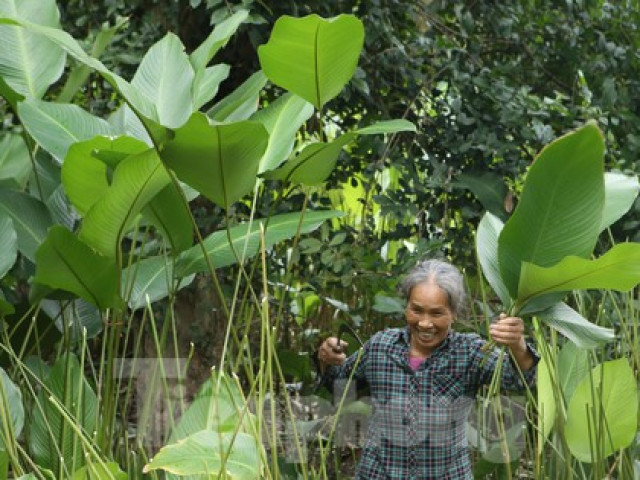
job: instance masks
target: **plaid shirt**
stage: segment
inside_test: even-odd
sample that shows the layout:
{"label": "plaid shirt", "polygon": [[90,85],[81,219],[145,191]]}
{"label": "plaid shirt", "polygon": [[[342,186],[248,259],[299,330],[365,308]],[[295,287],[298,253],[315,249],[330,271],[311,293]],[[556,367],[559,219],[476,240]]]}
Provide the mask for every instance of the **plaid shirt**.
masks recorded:
{"label": "plaid shirt", "polygon": [[[368,433],[355,478],[359,480],[420,479],[456,480],[473,478],[467,442],[465,422],[480,387],[490,382],[500,350],[484,351],[482,347],[488,343],[476,334],[463,334],[451,331],[443,343],[414,371],[409,365],[409,328],[395,328],[376,333],[365,345],[363,349],[350,357],[339,367],[330,367],[325,372],[323,383],[331,387],[333,381],[351,377],[366,380],[370,387],[374,412],[369,424]],[[522,391],[524,387],[514,363],[505,356],[502,373],[502,389]],[[534,386],[536,367],[522,373],[529,385]],[[527,346],[537,359],[538,355],[532,347]]]}

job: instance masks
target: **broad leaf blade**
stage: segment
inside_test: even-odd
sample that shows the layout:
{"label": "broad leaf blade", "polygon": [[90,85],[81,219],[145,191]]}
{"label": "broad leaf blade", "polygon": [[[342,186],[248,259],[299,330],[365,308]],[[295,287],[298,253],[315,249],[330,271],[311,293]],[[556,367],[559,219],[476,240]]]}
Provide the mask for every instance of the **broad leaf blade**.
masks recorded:
{"label": "broad leaf blade", "polygon": [[233,203],[251,191],[255,184],[258,165],[267,145],[268,135],[263,126],[256,122],[243,122],[219,125],[210,125],[206,116],[196,112],[184,127],[176,130],[174,139],[168,143],[161,153],[164,162],[172,169],[180,179],[200,192],[221,207],[227,209]]}
{"label": "broad leaf blade", "polygon": [[[110,167],[114,169],[119,161],[117,157],[121,159],[133,154],[141,153],[149,148],[144,143],[131,137],[119,137],[115,139],[104,137],[95,137],[93,139],[73,144],[69,150],[61,171],[61,176],[68,198],[81,214],[86,214],[93,205],[105,196],[109,188],[108,174]],[[113,160],[109,162],[102,160],[106,156],[110,156]]]}
{"label": "broad leaf blade", "polygon": [[202,106],[214,98],[218,90],[220,83],[228,77],[230,69],[229,65],[215,65],[217,66],[209,67],[201,71],[197,71],[193,83],[193,110],[195,111],[199,110]]}
{"label": "broad leaf blade", "polygon": [[176,35],[169,33],[149,49],[145,55],[130,85],[143,94],[155,107],[155,115],[151,119],[166,127],[175,128],[182,126],[188,119],[193,111],[193,103],[191,95],[191,90],[195,74],[188,57],[180,40]]}
{"label": "broad leaf blade", "polygon": [[364,40],[364,28],[361,21],[352,15],[342,15],[329,19],[324,19],[314,14],[301,18],[285,16],[278,19],[273,29],[268,43],[259,47],[258,52],[261,67],[267,77],[275,84],[298,95],[313,104],[317,109],[321,109],[325,103],[337,96],[354,74]]}
{"label": "broad leaf blade", "polygon": [[520,282],[518,289],[521,303],[525,304],[531,299],[544,294],[588,289],[608,289],[620,291],[626,291],[636,286],[640,281],[640,243],[622,243],[615,246],[598,259],[592,260],[571,256],[565,258],[557,264],[551,267],[545,268],[526,262],[522,266]]}
{"label": "broad leaf blade", "polygon": [[80,239],[108,257],[115,257],[118,246],[124,235],[132,225],[136,217],[145,206],[164,188],[170,183],[169,175],[160,161],[155,150],[151,149],[144,152],[128,157],[120,162],[115,171],[112,183],[104,197],[93,205],[85,217],[80,232]]}
{"label": "broad leaf blade", "polygon": [[29,151],[21,135],[13,134],[10,133],[5,135],[0,144],[0,188],[5,187],[20,190],[24,189],[32,170],[32,166]]}
{"label": "broad leaf blade", "polygon": [[217,25],[204,42],[190,55],[189,59],[195,71],[203,70],[209,62],[222,47],[224,47],[232,35],[236,32],[238,28],[247,18],[249,12],[245,10],[239,10]]}
{"label": "broad leaf blade", "polygon": [[269,141],[265,152],[260,162],[258,173],[262,173],[277,167],[287,158],[293,149],[296,133],[303,123],[310,118],[314,110],[312,105],[294,94],[289,93],[282,96],[267,107],[257,112],[250,119],[263,124],[269,134]]}
{"label": "broad leaf blade", "polygon": [[55,289],[59,289],[71,292],[92,303],[102,310],[112,307],[117,307],[122,304],[118,294],[118,269],[113,259],[105,257],[96,253],[65,228],[61,226],[54,226],[49,231],[47,238],[37,251],[36,258],[36,270],[35,281]]}
{"label": "broad leaf blade", "polygon": [[579,347],[588,349],[597,347],[614,339],[615,335],[612,329],[607,328],[596,325],[588,321],[572,308],[563,303],[558,303],[537,314],[541,321],[554,328],[564,335]]}
{"label": "broad leaf blade", "polygon": [[[6,25],[0,25],[0,76],[8,86],[22,97],[40,99],[44,94],[50,85],[57,81],[63,73],[66,57],[64,51],[46,38],[16,26]],[[34,23],[54,27],[60,27],[59,14],[55,0],[3,0],[0,4],[0,17],[11,17],[24,19]]]}
{"label": "broad leaf blade", "polygon": [[210,430],[203,430],[188,437],[177,443],[163,447],[143,469],[145,473],[155,470],[162,470],[182,476],[187,475],[221,475],[223,466],[221,452],[228,453],[224,465],[224,469],[230,477],[239,480],[252,480],[260,477],[262,468],[260,455],[261,445],[250,435],[243,433],[221,433]]}
{"label": "broad leaf blade", "polygon": [[230,122],[244,120],[248,119],[258,108],[259,93],[266,84],[267,79],[262,71],[258,71],[252,75],[236,89],[217,103],[207,111],[207,116],[217,122]]}
{"label": "broad leaf blade", "polygon": [[538,453],[542,452],[546,441],[555,423],[557,408],[554,392],[554,387],[557,383],[556,375],[543,357],[538,364],[537,369],[537,409],[538,413],[537,420],[537,436],[538,442],[537,447]]}
{"label": "broad leaf blade", "polygon": [[51,216],[45,205],[41,202],[33,197],[21,192],[0,189],[0,218],[7,216],[11,218],[17,235],[18,249],[25,257],[34,262],[37,249],[44,240],[48,229],[52,224]]}
{"label": "broad leaf blade", "polygon": [[573,342],[566,342],[560,351],[558,358],[558,380],[562,389],[566,402],[570,401],[577,386],[587,374],[590,368],[588,351],[580,348]]}
{"label": "broad leaf blade", "polygon": [[633,372],[626,359],[622,358],[597,365],[587,377],[582,380],[575,390],[568,407],[565,429],[566,440],[573,455],[580,461],[587,462],[600,461],[617,451],[630,445],[637,433],[638,411],[638,396],[636,380]]}
{"label": "broad leaf blade", "polygon": [[[13,438],[16,439],[20,436],[24,424],[25,414],[22,399],[22,395],[20,391],[6,373],[4,369],[0,367],[0,420],[2,423],[3,432],[6,432],[8,428],[11,428]],[[4,435],[0,435],[0,452],[6,448],[3,439]]]}
{"label": "broad leaf blade", "polygon": [[487,211],[479,223],[476,238],[476,252],[483,272],[487,280],[500,299],[503,306],[508,307],[511,301],[507,287],[504,284],[500,275],[498,255],[498,241],[500,233],[503,227],[502,221],[491,213]]}
{"label": "broad leaf blade", "polygon": [[170,184],[157,194],[143,210],[143,215],[149,219],[158,228],[166,242],[170,243],[172,255],[174,256],[192,246],[193,242],[193,227],[188,205],[185,202],[181,193],[177,191],[174,184]]}
{"label": "broad leaf blade", "polygon": [[640,188],[637,175],[626,175],[621,173],[607,172],[604,177],[605,181],[605,201],[601,229],[603,231],[624,215],[630,209],[638,195]]}
{"label": "broad leaf blade", "polygon": [[113,133],[110,125],[105,121],[88,113],[76,105],[45,102],[37,100],[27,100],[18,104],[18,113],[23,124],[29,133],[41,147],[50,153],[62,164],[69,148],[73,144],[80,141],[87,140],[99,135],[109,135]]}
{"label": "broad leaf blade", "polygon": [[518,284],[522,262],[528,262],[545,267],[553,265],[569,255],[588,257],[592,252],[600,232],[604,199],[603,160],[604,142],[600,131],[595,124],[589,124],[556,140],[543,149],[533,164],[526,178],[521,199],[512,217],[506,222],[499,239],[499,259],[502,278],[509,291],[511,297],[519,299]]}
{"label": "broad leaf blade", "polygon": [[9,216],[0,216],[0,245],[2,245],[2,250],[0,250],[0,279],[4,277],[14,264],[17,258],[17,254],[18,250],[17,245],[17,234],[13,226],[13,222]]}
{"label": "broad leaf blade", "polygon": [[[260,223],[265,226],[265,248],[295,236],[298,231],[302,234],[310,232],[319,227],[321,223],[328,219],[342,216],[342,212],[332,211],[318,211],[314,212],[306,211],[303,216],[299,213],[282,214],[263,220],[255,220],[250,227],[245,224],[230,228],[228,233],[224,231],[216,231],[204,240],[204,245],[213,267],[217,268],[233,264],[237,262],[234,251],[243,256],[240,260],[249,258],[257,253],[260,247]],[[201,245],[196,245],[179,256],[177,266],[178,278],[195,273],[208,271],[207,263],[203,256]],[[231,237],[233,244],[233,251],[229,243],[227,235]]]}

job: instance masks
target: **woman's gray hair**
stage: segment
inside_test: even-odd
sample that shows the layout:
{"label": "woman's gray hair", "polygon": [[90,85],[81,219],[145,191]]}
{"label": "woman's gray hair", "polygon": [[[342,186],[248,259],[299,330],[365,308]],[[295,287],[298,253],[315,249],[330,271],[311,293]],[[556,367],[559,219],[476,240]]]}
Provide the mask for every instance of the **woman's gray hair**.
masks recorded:
{"label": "woman's gray hair", "polygon": [[425,282],[433,281],[438,287],[444,291],[448,298],[449,306],[455,315],[462,313],[464,310],[466,302],[466,294],[463,276],[459,270],[454,266],[446,261],[435,259],[428,259],[420,262],[408,273],[402,281],[399,288],[401,293],[407,302],[413,288],[418,285]]}

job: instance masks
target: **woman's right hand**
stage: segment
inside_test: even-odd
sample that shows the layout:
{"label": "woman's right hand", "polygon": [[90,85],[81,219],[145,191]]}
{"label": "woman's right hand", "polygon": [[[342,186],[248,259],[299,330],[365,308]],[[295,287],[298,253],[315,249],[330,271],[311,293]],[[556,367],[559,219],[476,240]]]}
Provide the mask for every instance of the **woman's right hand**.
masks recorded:
{"label": "woman's right hand", "polygon": [[340,365],[345,361],[346,357],[344,351],[348,344],[348,343],[335,337],[327,337],[320,346],[318,352],[318,360],[323,367],[330,365]]}

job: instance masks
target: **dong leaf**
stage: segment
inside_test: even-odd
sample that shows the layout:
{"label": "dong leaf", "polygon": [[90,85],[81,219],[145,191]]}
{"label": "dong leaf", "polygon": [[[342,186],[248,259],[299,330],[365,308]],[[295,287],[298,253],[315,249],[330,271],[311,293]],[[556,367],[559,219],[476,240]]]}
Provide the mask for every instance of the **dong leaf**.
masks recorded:
{"label": "dong leaf", "polygon": [[630,445],[634,439],[637,432],[638,412],[638,394],[635,376],[626,358],[608,361],[595,367],[577,386],[569,403],[565,428],[565,437],[572,454],[580,461],[591,463],[602,460],[617,451]]}
{"label": "dong leaf", "polygon": [[36,253],[36,270],[35,281],[55,289],[59,289],[71,292],[93,304],[102,310],[118,307],[121,303],[118,292],[118,269],[113,259],[98,254],[81,241],[72,233],[62,226],[54,226],[49,231],[46,239]]}
{"label": "dong leaf", "polygon": [[0,142],[0,188],[3,187],[20,190],[24,189],[32,170],[32,166],[29,151],[21,135],[9,133],[5,135]]}
{"label": "dong leaf", "polygon": [[520,300],[518,285],[522,263],[527,262],[543,267],[552,266],[567,256],[587,257],[592,253],[601,230],[604,199],[603,165],[604,143],[600,130],[593,123],[587,125],[556,140],[542,150],[528,172],[520,201],[513,215],[506,223],[499,237],[498,252],[501,276],[512,298]]}
{"label": "dong leaf", "polygon": [[252,75],[231,93],[222,99],[207,111],[207,116],[217,122],[232,122],[248,119],[258,108],[259,93],[266,84],[267,79],[261,70]]}
{"label": "dong leaf", "polygon": [[5,437],[4,433],[11,432],[10,436],[14,441],[20,436],[24,424],[25,414],[22,399],[22,395],[19,389],[8,376],[4,369],[0,367],[0,420],[3,434],[0,437],[0,451],[6,449],[5,441],[2,439]]}
{"label": "dong leaf", "polygon": [[476,236],[476,252],[483,272],[487,280],[502,302],[503,306],[508,307],[511,301],[508,290],[504,284],[500,274],[498,258],[498,241],[500,233],[503,227],[503,223],[500,219],[487,211],[479,223]]}
{"label": "dong leaf", "polygon": [[112,183],[102,199],[94,203],[85,216],[79,235],[80,239],[104,255],[111,257],[116,257],[120,242],[124,235],[132,226],[141,210],[163,189],[170,183],[169,175],[159,159],[155,150],[152,149],[130,156],[120,162],[115,169]]}
{"label": "dong leaf", "polygon": [[[237,263],[236,253],[243,260],[251,257],[259,251],[260,245],[260,224],[265,228],[265,248],[295,236],[298,231],[302,234],[312,231],[320,226],[325,220],[341,216],[342,213],[335,211],[308,211],[303,214],[299,213],[293,213],[277,215],[263,220],[254,220],[251,226],[244,224],[232,227],[228,231],[216,231],[204,240],[204,246],[213,268],[218,268]],[[177,274],[179,278],[190,274],[209,271],[200,245],[196,245],[180,255],[177,262]],[[229,244],[228,235],[231,239],[233,247]]]}
{"label": "dong leaf", "polygon": [[352,15],[341,15],[328,19],[324,19],[314,14],[301,18],[295,18],[287,16],[280,17],[275,24],[268,42],[257,49],[262,70],[273,83],[300,96],[320,110],[326,102],[337,96],[354,74],[364,42],[364,28],[361,21]]}
{"label": "dong leaf", "polygon": [[589,361],[589,354],[588,350],[582,349],[572,342],[566,342],[561,349],[557,359],[558,371],[558,378],[565,400],[570,401],[577,386],[587,374],[590,368]]}
{"label": "dong leaf", "polygon": [[[0,25],[0,76],[8,87],[17,95],[16,99],[27,98],[42,98],[49,86],[58,80],[63,73],[66,57],[64,51],[45,37],[12,25]],[[59,27],[59,13],[55,0],[3,0],[0,4],[0,17],[11,17],[27,20],[34,23],[51,27]],[[2,91],[3,96],[7,96],[8,92]]]}
{"label": "dong leaf", "polygon": [[[105,196],[109,188],[109,178],[110,170],[114,168],[121,159],[127,156],[145,151],[149,148],[142,142],[130,137],[119,137],[114,139],[105,137],[96,137],[89,140],[76,143],[70,147],[61,171],[61,177],[67,196],[76,209],[82,214],[86,214],[93,205]],[[108,155],[113,159],[110,165],[105,160]]]}
{"label": "dong leaf", "polygon": [[539,361],[537,368],[537,409],[538,413],[537,420],[538,453],[541,451],[553,427],[556,418],[557,410],[556,394],[557,378],[556,373],[544,358]]}
{"label": "dong leaf", "polygon": [[627,175],[615,172],[607,172],[604,177],[605,181],[605,201],[601,226],[601,231],[607,228],[624,215],[630,209],[638,195],[640,188],[640,184],[636,175]]}
{"label": "dong leaf", "polygon": [[228,76],[231,68],[227,65],[215,65],[217,66],[207,67],[205,70],[197,72],[193,84],[193,110],[195,111],[200,109],[205,104],[215,97],[221,82],[225,80]]}
{"label": "dong leaf", "polygon": [[169,33],[149,49],[144,56],[131,82],[131,86],[141,93],[155,106],[154,115],[149,118],[166,127],[175,128],[182,126],[189,118],[194,109],[191,93],[192,86],[195,74],[192,66],[181,42],[176,35]]}
{"label": "dong leaf", "polygon": [[614,339],[615,335],[612,329],[607,328],[596,325],[588,321],[572,308],[563,303],[556,303],[556,304],[538,313],[538,318],[548,325],[557,330],[581,348],[594,348],[599,346]]}
{"label": "dong leaf", "polygon": [[592,260],[571,256],[565,258],[554,266],[545,268],[527,262],[523,263],[518,290],[521,304],[526,304],[530,299],[548,293],[574,290],[591,289],[608,289],[620,291],[626,291],[636,286],[640,281],[640,243],[622,243],[615,246],[598,259]]}
{"label": "dong leaf", "polygon": [[218,476],[224,471],[228,477],[239,480],[252,480],[261,477],[262,463],[260,452],[263,446],[253,437],[245,433],[239,433],[227,432],[221,433],[211,430],[201,430],[177,443],[164,446],[142,470],[146,473],[156,470],[161,470],[182,476],[187,475],[214,475]]}
{"label": "dong leaf", "polygon": [[251,117],[251,121],[256,121],[263,124],[269,134],[268,145],[260,161],[258,173],[262,173],[268,170],[272,170],[279,166],[290,154],[294,146],[296,133],[303,123],[309,119],[313,113],[313,107],[303,99],[291,93],[287,93],[265,108],[259,111]]}
{"label": "dong leaf", "polygon": [[227,209],[236,201],[251,191],[255,185],[258,166],[267,145],[268,136],[264,126],[256,122],[239,122],[230,124],[210,125],[206,115],[196,112],[185,126],[175,131],[175,137],[169,142],[161,153],[163,161],[172,169],[180,179],[200,192],[222,208]]}
{"label": "dong leaf", "polygon": [[13,226],[13,222],[9,216],[0,216],[0,243],[3,247],[0,253],[0,279],[4,277],[14,264],[17,258],[17,254],[18,250],[17,245],[17,234]]}
{"label": "dong leaf", "polygon": [[170,244],[172,254],[176,255],[181,252],[192,246],[193,242],[193,227],[188,205],[185,202],[181,193],[177,190],[175,184],[169,184],[154,197],[146,207],[142,210],[143,215],[147,218],[158,228],[165,240]]}
{"label": "dong leaf", "polygon": [[27,258],[35,263],[35,252],[46,236],[48,228],[52,225],[51,215],[43,203],[31,196],[21,192],[0,189],[0,218],[7,217],[11,218],[14,227],[17,235],[18,250]]}
{"label": "dong leaf", "polygon": [[226,44],[231,36],[236,32],[238,28],[248,17],[248,11],[244,10],[239,10],[228,18],[216,25],[214,29],[200,46],[190,55],[189,59],[195,71],[202,71],[219,50]]}
{"label": "dong leaf", "polygon": [[90,139],[99,135],[109,135],[113,133],[110,125],[105,121],[90,114],[76,105],[52,103],[38,100],[26,100],[18,104],[18,114],[23,124],[29,133],[39,145],[54,156],[59,163],[63,163],[65,157],[70,146],[77,142]]}

